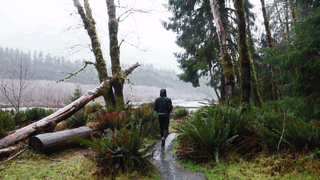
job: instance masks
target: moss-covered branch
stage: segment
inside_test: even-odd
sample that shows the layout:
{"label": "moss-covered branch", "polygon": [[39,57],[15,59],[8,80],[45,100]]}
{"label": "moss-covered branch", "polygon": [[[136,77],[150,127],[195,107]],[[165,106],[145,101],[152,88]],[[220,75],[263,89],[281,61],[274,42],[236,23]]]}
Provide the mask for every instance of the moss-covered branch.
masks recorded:
{"label": "moss-covered branch", "polygon": [[69,76],[66,77],[55,82],[57,82],[58,83],[66,80],[71,78],[71,77],[75,76],[82,71],[86,69],[85,68],[88,66],[86,65],[95,65],[93,62],[89,61],[84,61],[84,64],[82,68],[81,68],[77,71],[73,73],[69,73]]}

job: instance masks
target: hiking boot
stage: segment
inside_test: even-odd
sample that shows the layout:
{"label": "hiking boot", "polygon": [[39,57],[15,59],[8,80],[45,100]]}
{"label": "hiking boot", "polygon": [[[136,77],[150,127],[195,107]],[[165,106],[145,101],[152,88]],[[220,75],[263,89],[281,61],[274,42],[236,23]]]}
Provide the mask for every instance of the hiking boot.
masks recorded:
{"label": "hiking boot", "polygon": [[165,146],[165,139],[164,136],[161,140],[161,146]]}

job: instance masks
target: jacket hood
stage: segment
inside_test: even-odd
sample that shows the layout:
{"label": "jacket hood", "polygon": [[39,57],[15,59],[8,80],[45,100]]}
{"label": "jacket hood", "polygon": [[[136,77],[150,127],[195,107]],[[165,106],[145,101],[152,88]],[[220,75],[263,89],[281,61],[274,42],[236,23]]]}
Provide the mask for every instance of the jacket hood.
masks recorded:
{"label": "jacket hood", "polygon": [[160,92],[160,96],[163,97],[167,97],[166,93],[166,89],[161,89]]}

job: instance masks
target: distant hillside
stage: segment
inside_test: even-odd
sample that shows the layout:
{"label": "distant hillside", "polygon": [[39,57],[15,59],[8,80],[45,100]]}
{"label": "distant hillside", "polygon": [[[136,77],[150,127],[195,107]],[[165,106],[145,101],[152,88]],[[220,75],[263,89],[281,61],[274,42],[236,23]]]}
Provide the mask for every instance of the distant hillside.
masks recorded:
{"label": "distant hillside", "polygon": [[[179,80],[179,79],[174,71],[162,70],[154,68],[152,65],[142,65],[133,71],[134,72],[127,77],[131,81],[126,83],[124,89],[125,99],[132,101],[147,101],[152,100],[159,96],[159,92],[161,88],[166,88],[168,92],[167,94],[173,99],[179,99],[202,100],[203,98],[207,98],[211,99],[216,97],[215,96],[213,89],[206,86],[195,88],[189,83],[185,83]],[[4,48],[0,47],[0,64],[2,64],[0,71],[0,77],[7,79],[13,78],[14,71],[19,63],[29,68],[30,80],[39,81],[43,82],[48,81],[53,86],[54,82],[66,77],[71,73],[80,69],[83,65],[82,60],[75,62],[70,61],[63,57],[54,57],[49,54],[45,55],[41,52],[28,52],[26,53],[17,49],[13,50],[14,49]],[[89,66],[84,70],[75,76],[63,82],[93,86],[93,87],[99,84],[96,71],[93,66]],[[68,93],[71,94],[72,90]]]}
{"label": "distant hillside", "polygon": [[[135,94],[135,97],[140,100],[148,100],[158,96],[161,88],[166,88],[168,92],[167,91],[167,95],[174,99],[200,100],[204,98],[212,99],[216,99],[213,89],[208,87],[204,85],[195,89],[190,83],[181,82],[174,71],[160,70],[155,68],[151,65],[142,65],[134,71],[129,77],[132,88],[132,93]],[[129,83],[126,87],[130,87]],[[125,88],[124,91],[125,94]]]}

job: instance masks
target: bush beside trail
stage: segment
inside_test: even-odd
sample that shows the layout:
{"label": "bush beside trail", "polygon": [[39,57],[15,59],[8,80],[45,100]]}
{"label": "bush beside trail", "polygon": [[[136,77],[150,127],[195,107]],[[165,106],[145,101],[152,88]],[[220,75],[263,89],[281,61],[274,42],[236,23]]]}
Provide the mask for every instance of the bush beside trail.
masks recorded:
{"label": "bush beside trail", "polygon": [[186,162],[191,161],[197,164],[206,164],[207,170],[215,173],[223,171],[229,167],[236,168],[233,164],[238,164],[240,160],[244,162],[239,164],[245,164],[249,161],[258,166],[265,161],[262,157],[270,156],[271,160],[265,165],[271,168],[263,173],[283,174],[283,176],[291,170],[300,173],[305,173],[306,177],[311,176],[315,178],[320,178],[320,173],[313,168],[309,169],[302,167],[306,166],[310,167],[310,161],[320,162],[319,140],[320,126],[320,120],[314,118],[308,119],[295,107],[304,105],[303,101],[297,99],[293,105],[291,99],[286,99],[282,101],[265,103],[263,107],[259,108],[245,104],[238,107],[233,107],[222,105],[212,104],[208,106],[202,107],[196,112],[177,122],[176,129],[178,134],[176,152],[177,157],[181,160]]}

